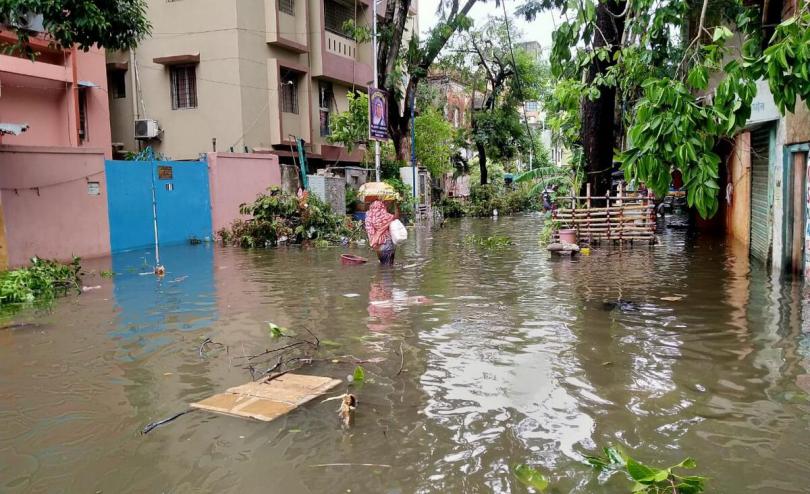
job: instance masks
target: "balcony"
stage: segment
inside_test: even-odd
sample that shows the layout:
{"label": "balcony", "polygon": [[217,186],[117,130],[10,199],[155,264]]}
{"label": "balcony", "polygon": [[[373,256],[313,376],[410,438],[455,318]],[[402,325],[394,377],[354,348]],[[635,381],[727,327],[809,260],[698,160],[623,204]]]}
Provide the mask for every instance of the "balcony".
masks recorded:
{"label": "balcony", "polygon": [[327,31],[325,32],[326,48],[326,52],[353,60],[356,60],[357,54],[357,44],[355,41],[334,33]]}

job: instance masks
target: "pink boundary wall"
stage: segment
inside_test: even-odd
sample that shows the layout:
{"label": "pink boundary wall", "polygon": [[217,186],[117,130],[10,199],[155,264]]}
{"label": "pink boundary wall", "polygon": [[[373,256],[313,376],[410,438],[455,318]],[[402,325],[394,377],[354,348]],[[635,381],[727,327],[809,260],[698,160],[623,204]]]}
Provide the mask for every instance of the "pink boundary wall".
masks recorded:
{"label": "pink boundary wall", "polygon": [[251,202],[261,193],[266,191],[269,186],[281,186],[281,174],[278,157],[271,154],[226,153],[213,153],[207,153],[207,159],[209,170],[209,184],[211,203],[212,226],[215,233],[224,228],[230,226],[233,221],[245,217],[238,212],[240,204]]}
{"label": "pink boundary wall", "polygon": [[[36,255],[44,258],[69,259],[74,255],[82,257],[94,257],[109,254],[110,250],[105,171],[105,151],[99,149],[16,146],[0,146],[0,192],[3,209],[9,267],[26,265],[30,257]],[[88,195],[88,182],[99,182],[100,195]]]}

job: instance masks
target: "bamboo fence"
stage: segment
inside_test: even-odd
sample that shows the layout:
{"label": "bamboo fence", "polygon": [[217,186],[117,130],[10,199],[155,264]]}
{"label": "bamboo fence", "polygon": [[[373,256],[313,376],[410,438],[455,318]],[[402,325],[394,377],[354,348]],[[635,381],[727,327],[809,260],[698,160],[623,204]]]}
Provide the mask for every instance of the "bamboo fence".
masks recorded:
{"label": "bamboo fence", "polygon": [[[553,210],[553,218],[560,224],[560,228],[571,228],[577,230],[579,240],[594,244],[602,242],[624,243],[645,242],[651,244],[655,243],[656,218],[654,199],[649,196],[634,196],[625,194],[622,185],[615,196],[592,196],[590,184],[586,184],[586,195],[558,198],[557,203],[562,206],[569,205]],[[559,241],[559,235],[555,231],[555,241]]]}

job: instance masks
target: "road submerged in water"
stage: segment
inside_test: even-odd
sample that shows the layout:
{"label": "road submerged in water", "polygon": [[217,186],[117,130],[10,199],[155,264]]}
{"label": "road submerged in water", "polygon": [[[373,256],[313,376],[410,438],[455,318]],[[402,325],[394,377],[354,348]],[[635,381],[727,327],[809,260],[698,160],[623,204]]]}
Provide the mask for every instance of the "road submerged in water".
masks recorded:
{"label": "road submerged in water", "polygon": [[[100,289],[59,300],[51,310],[20,313],[15,319],[32,323],[0,331],[0,492],[144,492],[413,493],[527,492],[509,470],[518,463],[532,464],[549,477],[554,493],[626,493],[631,485],[621,474],[600,478],[582,460],[608,443],[624,445],[637,459],[655,466],[671,465],[690,455],[697,460],[696,474],[710,477],[709,492],[810,493],[810,334],[801,321],[807,308],[800,283],[774,280],[743,251],[719,238],[691,238],[686,232],[666,230],[658,247],[598,248],[576,260],[551,258],[538,244],[539,216],[451,221],[439,230],[417,229],[397,255],[397,266],[387,270],[374,263],[344,267],[338,260],[345,248],[245,250],[207,245],[167,247],[160,252],[168,273],[162,281],[146,274],[152,253],[134,252],[86,263],[86,268],[117,272]],[[338,423],[336,402],[312,403],[268,424],[196,411],[141,436],[143,426],[185,410],[189,404],[251,379],[233,357],[262,351],[271,345],[267,322],[295,329],[307,326],[323,340],[322,353],[368,359],[353,428],[345,432]],[[305,372],[346,379],[354,364],[315,362]],[[492,250],[463,240],[469,235],[509,235],[515,244]],[[205,338],[228,345],[228,351],[199,352]],[[368,256],[362,247],[347,250]]]}

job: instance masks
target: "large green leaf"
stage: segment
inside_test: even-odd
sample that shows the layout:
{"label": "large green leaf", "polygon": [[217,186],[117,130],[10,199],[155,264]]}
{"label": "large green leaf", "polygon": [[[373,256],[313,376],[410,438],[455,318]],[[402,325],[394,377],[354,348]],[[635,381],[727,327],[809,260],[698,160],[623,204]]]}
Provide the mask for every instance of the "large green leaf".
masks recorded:
{"label": "large green leaf", "polygon": [[546,490],[549,484],[545,476],[535,469],[525,464],[514,466],[513,471],[514,475],[524,484],[540,492],[542,492]]}

